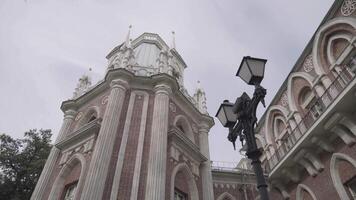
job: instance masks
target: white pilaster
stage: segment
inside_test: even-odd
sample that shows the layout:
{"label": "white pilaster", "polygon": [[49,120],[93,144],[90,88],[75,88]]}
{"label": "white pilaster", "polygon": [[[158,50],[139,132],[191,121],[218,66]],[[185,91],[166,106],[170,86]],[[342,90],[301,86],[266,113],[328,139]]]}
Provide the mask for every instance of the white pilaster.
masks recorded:
{"label": "white pilaster", "polygon": [[[40,177],[36,185],[34,192],[32,193],[31,200],[39,200],[44,199],[44,196],[47,185],[48,186],[51,175],[52,175],[55,164],[60,154],[60,150],[55,146],[53,146],[50,153],[48,157],[45,165],[43,169]],[[75,114],[76,116],[76,111],[72,110],[67,110],[64,115],[64,119],[56,140],[55,143],[56,144],[62,140],[68,132],[69,128],[74,120]]]}
{"label": "white pilaster", "polygon": [[102,199],[104,189],[109,167],[110,161],[111,158],[116,134],[122,109],[122,105],[124,101],[126,89],[128,84],[126,81],[116,79],[111,82],[111,91],[109,96],[108,103],[103,119],[101,127],[93,153],[90,165],[88,170],[86,180],[83,189],[81,197],[82,200],[98,200]]}
{"label": "white pilaster", "polygon": [[203,199],[206,200],[213,200],[214,198],[213,190],[213,186],[211,170],[211,165],[209,147],[208,137],[208,133],[210,128],[207,124],[202,124],[199,128],[199,134],[200,148],[201,152],[208,160],[201,164],[202,184]]}
{"label": "white pilaster", "polygon": [[158,84],[155,88],[155,98],[154,103],[151,136],[147,178],[145,196],[145,200],[152,200],[165,199],[165,183],[166,175],[167,139],[168,123],[169,101],[169,97],[171,90],[169,86],[165,84]]}

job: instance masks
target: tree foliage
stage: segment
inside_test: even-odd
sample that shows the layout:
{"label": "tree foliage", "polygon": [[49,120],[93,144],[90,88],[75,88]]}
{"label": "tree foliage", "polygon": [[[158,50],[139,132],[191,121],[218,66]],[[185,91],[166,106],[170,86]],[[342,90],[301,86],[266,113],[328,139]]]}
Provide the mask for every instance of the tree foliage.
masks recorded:
{"label": "tree foliage", "polygon": [[51,148],[51,130],[38,130],[34,129],[24,133],[24,139],[15,139],[6,134],[0,134],[0,200],[24,200],[29,199],[43,168]]}

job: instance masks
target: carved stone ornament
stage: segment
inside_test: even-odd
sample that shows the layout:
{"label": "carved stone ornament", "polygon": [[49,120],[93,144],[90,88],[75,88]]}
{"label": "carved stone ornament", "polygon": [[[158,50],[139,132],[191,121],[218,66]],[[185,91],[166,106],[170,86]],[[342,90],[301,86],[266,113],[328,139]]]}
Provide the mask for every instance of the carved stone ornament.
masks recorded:
{"label": "carved stone ornament", "polygon": [[192,125],[192,129],[194,133],[197,133],[198,132],[198,128],[196,124],[193,123]]}
{"label": "carved stone ornament", "polygon": [[313,65],[313,60],[312,55],[310,55],[306,57],[303,64],[303,69],[305,72],[309,72],[313,70],[314,66]]}
{"label": "carved stone ornament", "polygon": [[75,120],[76,121],[80,120],[82,118],[83,114],[83,112],[79,112],[76,117]]}
{"label": "carved stone ornament", "polygon": [[169,106],[169,107],[172,112],[176,112],[176,107],[174,103],[170,103]]}
{"label": "carved stone ornament", "polygon": [[81,154],[89,153],[91,152],[94,146],[94,142],[95,142],[94,138],[91,139],[75,147],[70,150],[63,152],[62,155],[61,159],[59,164],[61,165],[65,164],[70,157],[71,156],[75,153],[83,153]]}
{"label": "carved stone ornament", "polygon": [[281,102],[282,106],[287,107],[288,105],[288,97],[286,93],[287,92],[284,92],[281,98]]}
{"label": "carved stone ornament", "polygon": [[341,12],[343,16],[350,16],[356,9],[356,0],[344,0],[344,1],[341,8]]}
{"label": "carved stone ornament", "polygon": [[103,97],[101,101],[102,106],[103,105],[107,104],[108,100],[108,96],[107,95]]}

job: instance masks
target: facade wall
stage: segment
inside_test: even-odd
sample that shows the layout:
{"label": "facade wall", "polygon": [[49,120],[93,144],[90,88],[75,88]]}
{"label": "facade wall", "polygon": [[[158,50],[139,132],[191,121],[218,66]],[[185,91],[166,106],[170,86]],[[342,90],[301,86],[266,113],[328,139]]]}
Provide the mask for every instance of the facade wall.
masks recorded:
{"label": "facade wall", "polygon": [[[340,199],[340,198],[336,190],[331,177],[330,166],[330,159],[333,154],[327,154],[322,157],[323,164],[326,168],[315,177],[310,176],[304,172],[301,182],[297,184],[292,184],[289,189],[290,199],[295,200],[296,196],[297,188],[298,184],[303,184],[310,188],[310,189],[315,195],[317,199]],[[356,168],[349,163],[345,161],[341,161],[339,165],[339,170],[341,179],[344,184],[349,180],[356,176]],[[356,146],[354,145],[350,147],[346,145],[341,141],[337,140],[334,145],[340,148],[335,152],[345,154],[351,157],[356,161]],[[273,190],[272,194],[276,200],[283,199],[279,191]]]}

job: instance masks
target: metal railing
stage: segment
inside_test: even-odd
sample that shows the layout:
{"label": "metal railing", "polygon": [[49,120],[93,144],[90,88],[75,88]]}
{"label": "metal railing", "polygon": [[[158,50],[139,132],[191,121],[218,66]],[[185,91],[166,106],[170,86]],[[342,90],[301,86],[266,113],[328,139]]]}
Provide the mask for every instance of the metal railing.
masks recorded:
{"label": "metal railing", "polygon": [[217,171],[226,171],[235,172],[248,173],[252,173],[252,170],[250,169],[248,169],[237,167],[237,163],[233,162],[214,161],[211,161],[211,169]]}
{"label": "metal railing", "polygon": [[348,85],[355,77],[349,70],[346,66],[332,82],[330,86],[326,89],[322,96],[313,99],[308,110],[294,129],[284,138],[282,143],[277,149],[272,156],[268,159],[265,165],[265,171],[270,172],[285,156],[302,137],[312,126],[315,122],[325,111]]}

